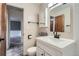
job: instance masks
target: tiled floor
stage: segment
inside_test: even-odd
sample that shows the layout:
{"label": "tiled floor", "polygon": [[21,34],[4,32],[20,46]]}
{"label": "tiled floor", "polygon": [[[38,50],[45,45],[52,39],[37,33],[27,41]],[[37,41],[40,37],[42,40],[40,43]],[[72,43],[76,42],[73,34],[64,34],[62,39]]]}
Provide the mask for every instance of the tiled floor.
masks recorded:
{"label": "tiled floor", "polygon": [[7,50],[6,52],[6,56],[22,56],[22,54],[23,50],[21,46],[17,47],[13,47]]}

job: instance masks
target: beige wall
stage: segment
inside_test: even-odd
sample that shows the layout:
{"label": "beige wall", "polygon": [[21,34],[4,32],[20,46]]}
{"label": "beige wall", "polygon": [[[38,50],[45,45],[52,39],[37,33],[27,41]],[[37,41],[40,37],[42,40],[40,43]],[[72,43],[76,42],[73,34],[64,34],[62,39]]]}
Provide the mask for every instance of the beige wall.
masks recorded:
{"label": "beige wall", "polygon": [[76,50],[77,51],[75,51],[77,56],[79,56],[79,3],[74,3],[73,5],[72,3],[72,7],[73,15],[72,13],[73,18],[72,16],[73,20],[73,40],[77,41],[76,42],[76,47],[75,45]]}
{"label": "beige wall", "polygon": [[[22,4],[19,3],[15,4],[17,3],[13,4],[8,4],[11,5],[25,9],[24,10],[24,16],[23,23],[24,21],[23,25],[24,25],[23,29],[24,33],[23,40],[23,54],[26,55],[28,53],[26,52],[27,48],[28,48],[32,46],[34,46],[35,42],[35,39],[38,33],[38,25],[37,24],[33,24],[33,23],[28,24],[28,19],[30,21],[37,22],[37,15],[39,12],[39,4],[32,4],[28,3],[30,4],[25,3],[27,4],[24,4],[20,3]],[[32,35],[32,39],[28,40],[28,35],[31,34]]]}
{"label": "beige wall", "polygon": [[[37,22],[37,14],[39,13],[39,9],[38,5],[30,4],[29,5],[28,3],[27,8],[25,8],[24,19],[24,42],[27,42],[25,43],[24,44],[24,52],[27,52],[26,51],[26,49],[34,45],[35,43],[35,39],[38,33],[38,28],[37,24],[30,24],[26,23],[28,22],[28,20],[35,22]],[[28,34],[31,34],[32,35],[32,39],[30,40],[28,40],[27,36],[28,38]],[[32,19],[27,19],[30,17],[32,17]],[[27,24],[27,28],[26,26]],[[25,53],[23,53],[25,54],[27,53]],[[29,6],[29,7],[28,8],[28,6]],[[26,12],[26,10],[27,10],[27,11]]]}

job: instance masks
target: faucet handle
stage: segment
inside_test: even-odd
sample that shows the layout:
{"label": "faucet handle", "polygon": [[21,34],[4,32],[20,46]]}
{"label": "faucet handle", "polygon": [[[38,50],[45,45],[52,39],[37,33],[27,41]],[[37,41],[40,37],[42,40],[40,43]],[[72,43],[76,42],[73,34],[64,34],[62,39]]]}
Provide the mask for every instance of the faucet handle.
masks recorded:
{"label": "faucet handle", "polygon": [[61,34],[57,34],[60,36],[61,36]]}

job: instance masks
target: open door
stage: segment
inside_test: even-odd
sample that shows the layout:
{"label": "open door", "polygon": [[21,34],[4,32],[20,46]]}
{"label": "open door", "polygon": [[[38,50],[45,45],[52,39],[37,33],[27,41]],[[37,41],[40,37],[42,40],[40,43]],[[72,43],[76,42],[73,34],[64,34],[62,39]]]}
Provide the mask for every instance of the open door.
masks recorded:
{"label": "open door", "polygon": [[5,15],[6,11],[6,4],[2,3],[0,3],[0,56],[5,56],[6,54],[6,19]]}
{"label": "open door", "polygon": [[60,16],[56,16],[55,19],[55,32],[64,32],[64,15],[58,15]]}

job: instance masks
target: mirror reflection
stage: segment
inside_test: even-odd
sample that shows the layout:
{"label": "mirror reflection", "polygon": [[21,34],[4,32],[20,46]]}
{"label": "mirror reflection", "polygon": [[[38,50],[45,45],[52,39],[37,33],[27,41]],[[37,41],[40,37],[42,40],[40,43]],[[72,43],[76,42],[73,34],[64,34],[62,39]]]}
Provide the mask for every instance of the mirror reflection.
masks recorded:
{"label": "mirror reflection", "polygon": [[54,8],[52,7],[54,7],[53,5],[50,9],[52,10],[49,11],[50,17],[50,31],[53,32],[70,32],[70,23],[71,25],[70,20],[70,5],[68,4],[62,4]]}

